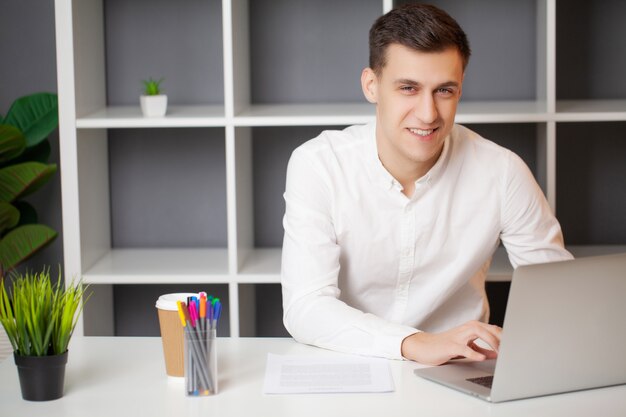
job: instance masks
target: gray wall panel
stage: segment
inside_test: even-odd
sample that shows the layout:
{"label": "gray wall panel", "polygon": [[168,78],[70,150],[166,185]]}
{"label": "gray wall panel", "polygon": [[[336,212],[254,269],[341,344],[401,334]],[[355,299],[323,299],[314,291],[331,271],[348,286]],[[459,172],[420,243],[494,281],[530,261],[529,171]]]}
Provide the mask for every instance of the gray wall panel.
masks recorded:
{"label": "gray wall panel", "polygon": [[622,0],[605,0],[599,1],[577,0],[557,1],[557,99],[623,99],[626,95],[626,83],[623,76],[626,71],[626,9]]}
{"label": "gray wall panel", "polygon": [[222,19],[221,0],[186,0],[182,1],[160,0],[104,0],[105,20],[107,91],[108,105],[137,105],[142,89],[142,80],[149,77],[165,79],[162,86],[170,104],[194,104],[223,103],[224,90],[223,85]]}
{"label": "gray wall panel", "polygon": [[112,243],[113,247],[227,247],[226,212],[225,147],[223,129],[189,129],[118,129],[109,131]]}
{"label": "gray wall panel", "polygon": [[253,103],[303,103],[326,102],[357,102],[364,101],[360,86],[360,76],[362,69],[368,65],[368,31],[372,23],[382,12],[382,2],[377,0],[316,1],[298,0],[255,0],[250,2],[251,98]]}

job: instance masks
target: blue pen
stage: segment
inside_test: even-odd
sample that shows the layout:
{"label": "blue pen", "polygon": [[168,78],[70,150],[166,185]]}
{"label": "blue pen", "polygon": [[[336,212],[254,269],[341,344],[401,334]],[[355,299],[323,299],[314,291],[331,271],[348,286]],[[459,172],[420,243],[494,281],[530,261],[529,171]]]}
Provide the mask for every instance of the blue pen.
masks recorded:
{"label": "blue pen", "polygon": [[215,317],[213,325],[213,329],[215,329],[217,327],[217,323],[221,315],[222,307],[222,305],[218,298],[218,300],[216,302],[214,307],[215,309],[214,317]]}

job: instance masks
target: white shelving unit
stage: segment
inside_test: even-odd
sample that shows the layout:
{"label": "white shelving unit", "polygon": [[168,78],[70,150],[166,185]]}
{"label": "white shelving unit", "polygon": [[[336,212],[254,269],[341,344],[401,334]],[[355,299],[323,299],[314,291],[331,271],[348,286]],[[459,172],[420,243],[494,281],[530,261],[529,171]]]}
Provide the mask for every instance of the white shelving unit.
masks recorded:
{"label": "white shelving unit", "polygon": [[[56,0],[56,29],[60,122],[61,166],[65,261],[65,269],[67,277],[80,276],[88,283],[96,284],[97,290],[79,331],[87,333],[113,334],[112,285],[117,284],[152,284],[219,283],[228,285],[229,298],[230,336],[238,337],[254,312],[254,303],[249,284],[279,283],[280,249],[254,248],[252,182],[252,152],[253,128],[264,126],[340,126],[364,123],[374,120],[374,108],[363,102],[347,103],[257,104],[251,102],[249,21],[248,2],[244,0],[223,0],[221,5],[224,103],[219,105],[172,106],[164,118],[150,119],[142,117],[138,106],[107,106],[106,83],[104,16],[102,0]],[[110,130],[122,128],[166,128],[215,127],[223,129],[225,144],[227,227],[227,247],[182,249],[154,248],[125,249],[112,247],[107,135]],[[537,45],[536,100],[462,102],[457,116],[457,123],[475,124],[524,123],[537,125],[537,177],[552,207],[556,208],[556,176],[557,122],[583,122],[626,121],[626,100],[600,100],[556,101],[556,2],[562,0],[536,0]],[[503,251],[499,250],[492,264],[490,281],[510,280],[511,268]],[[573,247],[574,253],[580,255],[613,252],[626,249],[621,246]],[[392,8],[392,1],[384,0],[379,3],[381,14]]]}

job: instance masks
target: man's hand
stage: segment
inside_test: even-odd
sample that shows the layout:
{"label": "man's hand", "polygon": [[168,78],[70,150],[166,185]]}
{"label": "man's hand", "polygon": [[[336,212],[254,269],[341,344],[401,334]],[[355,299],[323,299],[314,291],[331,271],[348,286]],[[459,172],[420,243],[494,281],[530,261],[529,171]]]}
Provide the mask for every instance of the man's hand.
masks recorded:
{"label": "man's hand", "polygon": [[[401,344],[401,353],[405,358],[429,365],[439,365],[455,358],[466,358],[476,361],[496,358],[499,347],[501,331],[500,327],[476,321],[471,321],[443,333],[433,333],[419,332],[405,338]],[[476,339],[481,339],[489,345],[493,350],[482,348],[475,343]]]}

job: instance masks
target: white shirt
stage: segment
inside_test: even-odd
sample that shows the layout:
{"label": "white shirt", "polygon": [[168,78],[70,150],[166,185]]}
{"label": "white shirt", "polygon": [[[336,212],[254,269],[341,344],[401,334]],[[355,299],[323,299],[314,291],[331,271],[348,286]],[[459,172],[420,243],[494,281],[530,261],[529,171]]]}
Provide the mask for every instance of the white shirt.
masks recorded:
{"label": "white shirt", "polygon": [[289,160],[285,193],[286,211],[283,222],[285,231],[282,256],[282,276],[284,324],[293,337],[301,342],[344,352],[401,359],[401,340],[417,331],[444,331],[473,319],[488,321],[489,311],[484,285],[492,255],[502,240],[513,266],[571,259],[571,254],[564,249],[561,229],[533,175],[518,156],[460,125],[455,125],[446,140],[440,158],[430,171],[416,182],[414,195],[410,199],[402,193],[402,187],[383,166],[378,158],[374,124],[350,127],[342,131],[326,131],[296,149]]}

